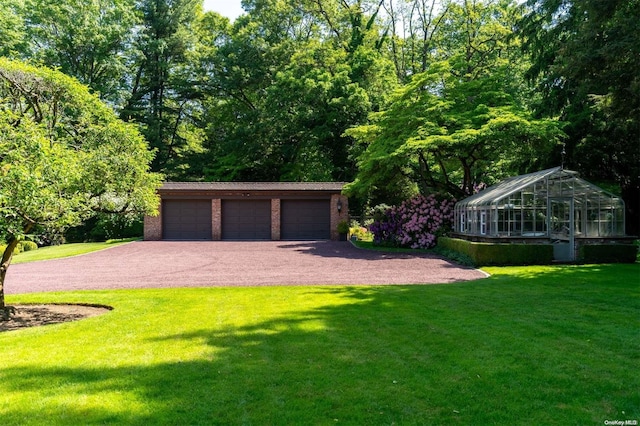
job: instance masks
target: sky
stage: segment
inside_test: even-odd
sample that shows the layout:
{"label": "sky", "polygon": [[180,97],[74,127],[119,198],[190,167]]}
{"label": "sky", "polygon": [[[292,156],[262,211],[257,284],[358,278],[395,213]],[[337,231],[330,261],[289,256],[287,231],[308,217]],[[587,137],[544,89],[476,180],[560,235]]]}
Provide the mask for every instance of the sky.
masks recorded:
{"label": "sky", "polygon": [[244,12],[241,6],[241,0],[203,0],[203,7],[204,11],[213,11],[217,12],[222,15],[228,17],[232,21]]}

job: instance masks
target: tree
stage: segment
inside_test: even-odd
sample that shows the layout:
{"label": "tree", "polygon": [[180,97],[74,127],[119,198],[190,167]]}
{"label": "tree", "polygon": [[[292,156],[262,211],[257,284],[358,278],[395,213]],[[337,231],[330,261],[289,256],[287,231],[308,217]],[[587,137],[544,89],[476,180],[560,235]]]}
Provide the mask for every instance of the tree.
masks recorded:
{"label": "tree", "polygon": [[[380,38],[376,32],[373,19],[365,15],[358,1],[349,6],[345,1],[328,13],[329,2],[307,2],[299,3],[270,0],[243,4],[249,13],[225,28],[221,20],[210,20],[205,23],[211,28],[201,34],[214,34],[207,55],[201,59],[208,69],[205,96],[207,135],[204,174],[207,180],[287,180],[302,181],[325,180],[351,180],[355,169],[353,139],[344,135],[344,129],[364,121],[369,111],[379,109],[396,83],[392,65],[377,48]],[[226,31],[226,36],[220,36],[220,31]]]}
{"label": "tree", "polygon": [[367,146],[359,161],[358,179],[348,187],[355,195],[365,196],[374,189],[384,189],[389,182],[397,186],[399,177],[403,177],[416,184],[419,191],[425,194],[436,192],[447,193],[457,198],[472,194],[477,184],[488,183],[515,172],[529,171],[545,161],[548,153],[562,136],[554,120],[536,120],[525,110],[519,107],[500,85],[504,82],[498,74],[461,82],[453,73],[449,62],[432,64],[428,71],[414,77],[413,81],[398,92],[388,110],[373,115],[371,124],[350,129],[346,132]]}
{"label": "tree", "polygon": [[390,30],[390,53],[395,66],[398,80],[404,83],[408,83],[413,75],[426,71],[432,60],[437,47],[437,36],[448,15],[450,2],[443,0],[413,0],[409,1],[385,0],[383,4],[387,18],[387,25]]}
{"label": "tree", "polygon": [[133,62],[135,73],[131,78],[130,97],[120,114],[124,120],[136,122],[141,125],[141,131],[151,146],[157,153],[152,166],[154,171],[162,172],[173,178],[182,178],[181,167],[189,167],[184,161],[183,155],[193,149],[197,150],[200,142],[197,129],[192,125],[190,112],[194,107],[194,98],[198,93],[190,80],[188,54],[195,44],[194,29],[194,22],[201,13],[201,0],[142,0],[137,4],[142,17],[142,24],[138,29],[135,44],[138,53]]}
{"label": "tree", "polygon": [[517,47],[512,39],[509,23],[513,21],[512,9],[508,2],[465,2],[460,5],[450,4],[441,31],[438,50],[433,55],[434,60],[423,73],[415,75],[411,82],[397,92],[387,110],[372,115],[370,124],[349,129],[346,133],[357,139],[365,148],[359,159],[357,180],[347,188],[353,193],[366,198],[376,191],[394,192],[388,185],[397,186],[400,181],[425,194],[439,192],[461,197],[472,194],[476,183],[491,183],[507,174],[527,172],[545,165],[550,152],[562,136],[555,120],[535,120],[528,110],[520,92],[521,84],[516,71],[521,68],[512,53]]}
{"label": "tree", "polygon": [[158,201],[155,191],[160,185],[161,177],[148,171],[153,154],[149,151],[146,143],[134,127],[117,119],[112,110],[75,80],[57,71],[30,66],[0,58],[0,226],[8,244],[2,255],[0,266],[0,314],[6,317],[9,313],[4,300],[4,281],[16,246],[40,227],[46,230],[60,230],[76,225],[99,211],[124,213],[133,211],[152,214],[157,209]]}
{"label": "tree", "polygon": [[566,149],[568,166],[579,171],[587,178],[601,183],[613,183],[619,187],[627,208],[627,234],[638,235],[640,223],[640,76],[640,0],[580,0],[539,0],[527,2],[527,13],[519,24],[519,34],[524,40],[523,48],[530,54],[532,63],[527,75],[542,97],[536,109],[540,116],[558,116],[567,123],[565,130],[568,136]]}
{"label": "tree", "polygon": [[50,67],[57,67],[64,73],[74,77],[88,86],[104,100],[121,107],[126,94],[124,82],[128,69],[128,62],[131,58],[134,28],[138,21],[133,0],[25,0],[24,16],[29,47],[23,51],[23,58],[36,61]]}
{"label": "tree", "polygon": [[24,50],[25,34],[25,27],[22,12],[22,3],[18,0],[3,0],[0,4],[0,56],[11,56],[17,54],[17,52]]}

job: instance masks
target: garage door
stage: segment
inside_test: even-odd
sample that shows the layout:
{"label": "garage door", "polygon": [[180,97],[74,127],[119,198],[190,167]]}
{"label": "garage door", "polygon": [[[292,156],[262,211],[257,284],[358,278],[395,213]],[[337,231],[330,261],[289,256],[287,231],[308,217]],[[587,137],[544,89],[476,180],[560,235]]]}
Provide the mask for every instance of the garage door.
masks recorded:
{"label": "garage door", "polygon": [[212,240],[212,231],[211,200],[164,200],[162,213],[163,223],[163,239],[170,240]]}
{"label": "garage door", "polygon": [[330,200],[281,200],[281,238],[287,240],[307,240],[330,239]]}
{"label": "garage door", "polygon": [[222,239],[229,240],[271,240],[271,200],[222,200]]}

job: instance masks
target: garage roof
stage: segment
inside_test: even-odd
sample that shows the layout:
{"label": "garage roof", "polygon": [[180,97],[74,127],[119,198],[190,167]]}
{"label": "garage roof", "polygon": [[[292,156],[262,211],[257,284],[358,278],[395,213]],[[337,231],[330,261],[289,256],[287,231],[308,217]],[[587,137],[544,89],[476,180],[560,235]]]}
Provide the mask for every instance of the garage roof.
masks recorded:
{"label": "garage roof", "polygon": [[341,192],[345,184],[344,182],[165,182],[160,190],[163,191],[219,191],[223,190],[244,191],[330,191]]}

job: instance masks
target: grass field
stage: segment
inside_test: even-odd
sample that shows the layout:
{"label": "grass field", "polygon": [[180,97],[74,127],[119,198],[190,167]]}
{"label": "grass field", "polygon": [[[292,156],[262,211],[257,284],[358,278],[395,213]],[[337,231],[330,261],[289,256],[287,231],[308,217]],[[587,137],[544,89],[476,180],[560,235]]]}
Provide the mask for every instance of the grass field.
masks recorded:
{"label": "grass field", "polygon": [[491,279],[448,285],[357,287],[283,287],[70,292],[8,296],[8,302],[78,302],[107,304],[116,308],[104,315],[71,323],[0,333],[0,417],[4,425],[149,424],[359,425],[492,424],[604,424],[605,420],[640,419],[640,264],[504,268],[487,268]]}
{"label": "grass field", "polygon": [[68,244],[38,248],[37,250],[23,252],[13,256],[12,264],[25,263],[36,261],[55,259],[80,255],[113,247],[129,242],[133,241],[138,239],[123,239],[119,240],[110,240],[106,242],[97,242]]}

